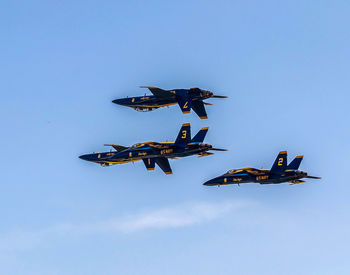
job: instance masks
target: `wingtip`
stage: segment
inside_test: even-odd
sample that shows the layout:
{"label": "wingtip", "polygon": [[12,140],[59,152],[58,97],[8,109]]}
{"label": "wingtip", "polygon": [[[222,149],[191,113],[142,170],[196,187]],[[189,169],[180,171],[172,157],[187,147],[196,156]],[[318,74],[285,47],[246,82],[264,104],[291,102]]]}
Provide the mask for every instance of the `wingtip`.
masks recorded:
{"label": "wingtip", "polygon": [[141,88],[150,88],[148,89],[154,88],[158,88],[154,86],[138,86]]}

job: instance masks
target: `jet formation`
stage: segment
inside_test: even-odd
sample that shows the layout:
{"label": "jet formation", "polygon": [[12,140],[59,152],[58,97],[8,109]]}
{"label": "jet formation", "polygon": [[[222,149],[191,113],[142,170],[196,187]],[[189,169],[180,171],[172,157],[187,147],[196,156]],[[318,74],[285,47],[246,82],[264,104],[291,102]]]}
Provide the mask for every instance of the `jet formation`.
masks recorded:
{"label": "jet formation", "polygon": [[191,140],[191,127],[189,123],[183,124],[177,137],[175,142],[152,142],[154,141],[140,143],[127,147],[115,144],[106,144],[104,145],[113,147],[116,151],[87,154],[78,157],[84,160],[97,163],[104,167],[112,165],[138,161],[142,160],[148,170],[155,170],[155,163],[163,170],[165,174],[172,174],[172,170],[169,163],[168,159],[174,159],[193,155],[197,155],[201,157],[212,155],[213,153],[208,151],[228,151],[225,149],[214,148],[209,144],[203,143],[205,137],[208,131],[208,127],[202,128]]}
{"label": "jet formation", "polygon": [[212,92],[195,87],[188,89],[182,89],[164,90],[157,87],[145,86],[141,86],[141,88],[148,88],[153,95],[149,95],[134,97],[130,97],[118,99],[113,100],[112,102],[119,105],[130,107],[138,111],[146,112],[154,110],[158,108],[173,105],[178,104],[184,114],[189,113],[193,109],[196,114],[202,119],[207,119],[208,117],[204,105],[214,105],[203,101],[210,98],[228,98],[225,96],[214,95]]}
{"label": "jet formation", "polygon": [[[104,152],[81,155],[81,159],[99,164],[104,167],[113,165],[139,161],[142,160],[148,170],[155,170],[156,163],[162,170],[166,174],[172,174],[172,170],[170,166],[169,159],[175,159],[195,155],[202,157],[215,154],[210,151],[227,151],[226,149],[214,148],[211,144],[203,143],[208,130],[208,126],[203,128],[191,139],[191,127],[189,123],[183,124],[177,137],[174,142],[156,142],[152,141],[135,144],[129,147],[116,144],[105,144],[105,146],[110,146],[114,149],[108,152]],[[178,104],[183,114],[190,113],[192,109],[201,119],[207,119],[208,117],[206,112],[205,105],[214,105],[203,101],[210,98],[227,98],[226,96],[214,95],[213,92],[195,87],[188,89],[180,89],[164,90],[160,88],[151,86],[141,86],[141,88],[148,88],[152,94],[143,96],[122,98],[111,101],[116,104],[132,108],[138,111],[145,112],[151,111],[163,107]],[[297,156],[291,163],[287,164],[287,151],[280,151],[271,169],[259,169],[250,167],[230,170],[226,173],[205,182],[204,185],[209,186],[216,186],[246,183],[275,184],[287,182],[293,185],[305,182],[303,179],[321,179],[320,177],[310,176],[305,172],[298,169],[304,156]]]}
{"label": "jet formation", "polygon": [[204,185],[211,186],[215,186],[236,184],[247,183],[251,182],[263,184],[277,184],[285,182],[289,182],[292,186],[293,185],[306,182],[300,179],[306,178],[315,179],[322,179],[319,177],[309,176],[306,172],[298,170],[299,167],[303,158],[302,155],[296,157],[291,163],[287,165],[287,151],[280,151],[271,169],[258,169],[249,167],[247,168],[236,169],[230,170],[226,173],[222,175],[212,179],[204,183]]}

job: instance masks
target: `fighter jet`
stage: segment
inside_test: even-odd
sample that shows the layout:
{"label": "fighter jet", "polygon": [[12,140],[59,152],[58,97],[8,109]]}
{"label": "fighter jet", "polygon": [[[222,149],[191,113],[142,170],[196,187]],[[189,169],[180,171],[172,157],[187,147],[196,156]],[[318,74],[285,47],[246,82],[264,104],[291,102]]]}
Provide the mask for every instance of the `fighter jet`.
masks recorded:
{"label": "fighter jet", "polygon": [[210,98],[228,98],[224,96],[215,95],[211,92],[194,87],[189,89],[183,89],[165,90],[155,87],[145,86],[141,86],[141,88],[147,88],[151,91],[153,95],[134,97],[130,97],[118,99],[112,101],[113,103],[133,108],[135,110],[144,112],[151,111],[158,108],[172,105],[177,104],[180,106],[181,110],[184,114],[189,113],[193,109],[196,114],[202,119],[208,119],[207,114],[204,105],[214,105],[209,103],[203,102],[203,100]]}
{"label": "fighter jet", "polygon": [[254,182],[262,184],[276,184],[284,182],[288,182],[292,185],[306,182],[300,179],[304,178],[317,179],[321,179],[320,177],[308,176],[308,173],[298,170],[298,169],[303,158],[303,156],[298,156],[287,166],[287,151],[281,151],[277,157],[271,169],[266,169],[246,168],[230,170],[226,173],[221,176],[215,178],[208,181],[204,183],[204,185],[211,186],[216,185],[220,186],[221,185],[238,184],[243,183]]}
{"label": "fighter jet", "polygon": [[142,160],[148,170],[154,170],[156,164],[167,174],[172,174],[172,170],[169,163],[168,159],[175,159],[179,157],[184,157],[194,155],[199,155],[200,157],[212,155],[213,153],[208,151],[226,151],[226,149],[213,148],[212,145],[204,143],[203,142],[208,130],[208,127],[202,128],[191,140],[191,132],[190,123],[183,124],[177,137],[175,142],[153,142],[153,141],[136,144],[130,147],[126,147],[114,144],[105,144],[105,146],[112,146],[116,151],[88,154],[78,157],[84,160],[94,162],[99,164],[102,166],[109,166],[115,164],[120,164]]}

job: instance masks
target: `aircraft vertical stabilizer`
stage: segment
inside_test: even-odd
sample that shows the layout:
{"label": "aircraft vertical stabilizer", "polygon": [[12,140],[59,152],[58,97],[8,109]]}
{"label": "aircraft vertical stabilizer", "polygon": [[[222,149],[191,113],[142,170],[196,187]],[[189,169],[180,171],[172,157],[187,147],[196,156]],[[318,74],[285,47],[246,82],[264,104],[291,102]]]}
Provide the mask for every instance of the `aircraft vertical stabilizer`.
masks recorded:
{"label": "aircraft vertical stabilizer", "polygon": [[191,132],[190,123],[186,123],[184,124],[183,124],[177,137],[175,143],[175,145],[186,146],[189,142],[190,144],[191,138]]}
{"label": "aircraft vertical stabilizer", "polygon": [[287,168],[287,151],[280,151],[270,171],[272,173],[277,175],[281,175]]}
{"label": "aircraft vertical stabilizer", "polygon": [[191,141],[192,142],[201,142],[199,143],[203,142],[208,131],[208,127],[203,127],[205,128],[200,129],[200,131],[195,135]]}
{"label": "aircraft vertical stabilizer", "polygon": [[300,165],[302,160],[303,160],[303,156],[297,156],[287,167],[288,170],[298,170],[298,169]]}

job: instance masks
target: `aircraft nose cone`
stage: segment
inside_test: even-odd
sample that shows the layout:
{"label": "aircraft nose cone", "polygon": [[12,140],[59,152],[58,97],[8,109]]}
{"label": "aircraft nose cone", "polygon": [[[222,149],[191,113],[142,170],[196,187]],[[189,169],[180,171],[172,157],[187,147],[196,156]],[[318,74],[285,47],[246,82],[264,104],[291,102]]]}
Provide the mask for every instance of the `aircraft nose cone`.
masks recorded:
{"label": "aircraft nose cone", "polygon": [[87,161],[90,160],[89,155],[83,155],[79,156],[79,158]]}
{"label": "aircraft nose cone", "polygon": [[112,101],[114,103],[120,105],[124,105],[128,104],[129,100],[128,102],[129,99],[123,98],[119,99],[116,99]]}
{"label": "aircraft nose cone", "polygon": [[113,103],[117,104],[121,104],[121,100],[120,99],[116,99],[112,101]]}
{"label": "aircraft nose cone", "polygon": [[212,186],[220,184],[219,183],[218,179],[216,178],[209,180],[202,184],[206,186]]}
{"label": "aircraft nose cone", "polygon": [[212,185],[211,182],[211,180],[208,181],[204,183],[203,184],[203,185],[208,186]]}

